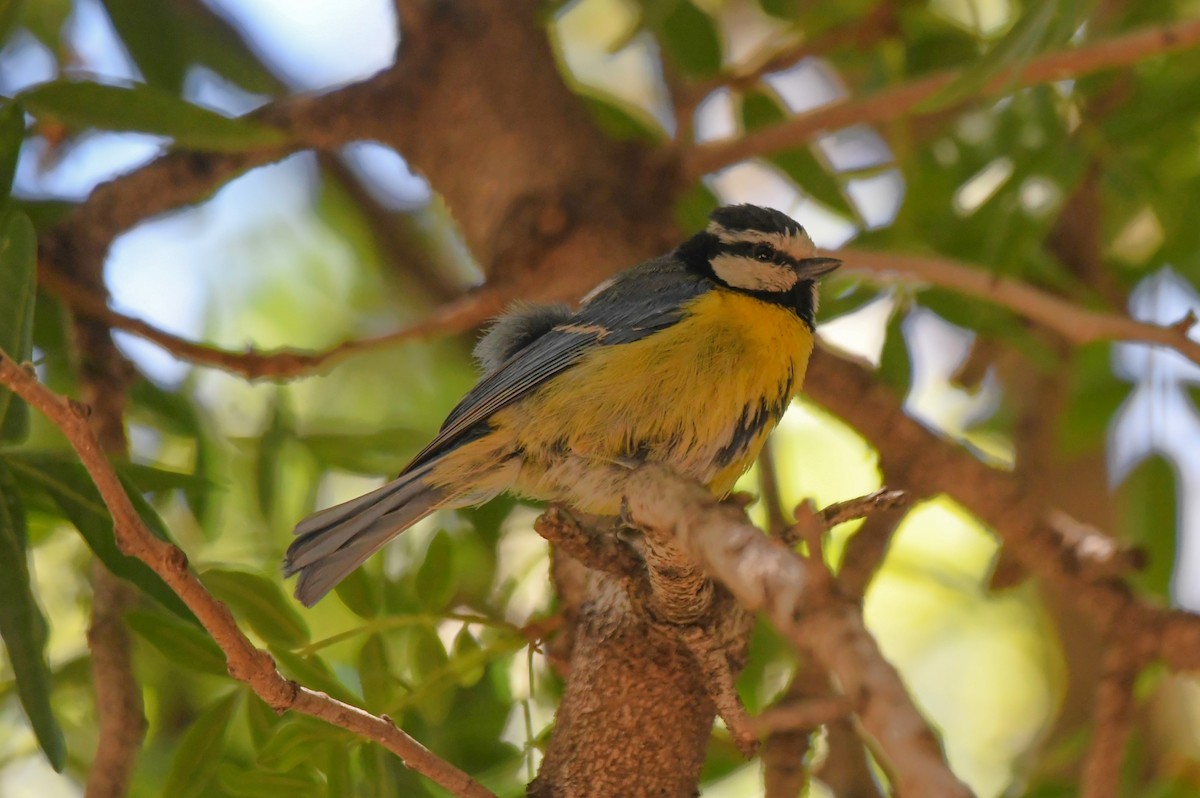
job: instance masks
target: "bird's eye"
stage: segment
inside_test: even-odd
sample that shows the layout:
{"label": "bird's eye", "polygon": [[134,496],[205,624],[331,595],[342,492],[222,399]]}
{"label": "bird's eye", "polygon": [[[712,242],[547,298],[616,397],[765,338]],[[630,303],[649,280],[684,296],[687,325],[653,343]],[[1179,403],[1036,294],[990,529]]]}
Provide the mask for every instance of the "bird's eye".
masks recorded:
{"label": "bird's eye", "polygon": [[774,249],[768,244],[762,243],[755,246],[753,250],[753,257],[758,260],[764,262],[772,261],[774,256]]}

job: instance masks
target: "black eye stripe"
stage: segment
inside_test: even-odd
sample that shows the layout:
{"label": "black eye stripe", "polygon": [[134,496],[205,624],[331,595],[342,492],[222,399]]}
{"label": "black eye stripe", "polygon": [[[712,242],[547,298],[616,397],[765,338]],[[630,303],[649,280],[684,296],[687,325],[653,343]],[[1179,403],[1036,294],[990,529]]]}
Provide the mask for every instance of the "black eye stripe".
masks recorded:
{"label": "black eye stripe", "polygon": [[[757,249],[763,242],[730,242],[720,241],[717,247],[716,254],[722,254],[731,255],[757,261]],[[793,258],[775,248],[770,262],[791,268],[799,268],[799,263]]]}

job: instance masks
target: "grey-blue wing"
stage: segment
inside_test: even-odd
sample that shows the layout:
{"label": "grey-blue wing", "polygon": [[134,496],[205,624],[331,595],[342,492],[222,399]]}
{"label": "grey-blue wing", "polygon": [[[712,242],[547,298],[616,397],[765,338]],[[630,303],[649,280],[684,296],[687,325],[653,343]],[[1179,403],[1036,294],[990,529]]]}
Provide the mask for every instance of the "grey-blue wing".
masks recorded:
{"label": "grey-blue wing", "polygon": [[710,281],[689,272],[678,261],[665,257],[647,262],[620,274],[607,286],[588,300],[574,315],[532,339],[477,384],[450,413],[436,438],[418,454],[405,470],[410,470],[453,448],[493,414],[512,403],[542,383],[574,366],[590,348],[633,342],[672,325],[683,317],[685,303],[712,288]]}

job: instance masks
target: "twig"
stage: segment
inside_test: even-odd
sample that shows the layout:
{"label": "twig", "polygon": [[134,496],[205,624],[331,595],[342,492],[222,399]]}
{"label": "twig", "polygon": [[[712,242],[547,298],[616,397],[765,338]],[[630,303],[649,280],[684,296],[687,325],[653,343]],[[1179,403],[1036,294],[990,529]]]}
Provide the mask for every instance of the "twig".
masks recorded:
{"label": "twig", "polygon": [[832,700],[842,702],[842,713],[849,713],[852,709],[843,697],[830,696],[830,678],[807,656],[801,656],[786,690],[773,707],[769,707],[753,720],[764,741],[761,752],[765,798],[800,798],[809,784],[810,776],[806,761],[810,750],[812,732],[824,722],[816,713],[808,712],[809,717],[796,717],[795,710],[813,709]]}
{"label": "twig", "polygon": [[1080,792],[1081,798],[1116,798],[1120,793],[1122,763],[1125,747],[1133,726],[1135,700],[1133,694],[1134,685],[1139,669],[1139,663],[1128,647],[1116,641],[1106,653],[1103,673],[1097,689],[1092,728],[1093,736],[1085,759]]}
{"label": "twig", "polygon": [[725,586],[746,610],[763,612],[789,641],[800,650],[810,651],[821,666],[835,677],[883,757],[892,767],[898,793],[907,795],[968,796],[969,792],[947,767],[935,735],[913,705],[897,672],[884,658],[864,625],[858,608],[851,603],[814,595],[810,566],[787,547],[761,534],[738,509],[719,503],[701,485],[682,479],[663,466],[642,466],[630,476],[626,494],[631,515],[641,529],[669,533],[715,579]]}
{"label": "twig", "polygon": [[758,747],[758,732],[737,694],[734,674],[724,650],[717,646],[712,636],[704,628],[692,626],[683,630],[682,639],[704,672],[706,687],[716,706],[717,712],[725,723],[738,750],[748,759],[753,757]]}
{"label": "twig", "polygon": [[351,355],[395,345],[406,341],[464,330],[482,323],[503,308],[496,292],[485,288],[442,306],[431,316],[394,332],[370,338],[348,340],[323,351],[308,351],[289,349],[262,351],[249,348],[242,351],[235,351],[189,340],[165,331],[144,321],[112,310],[102,298],[64,278],[44,264],[38,274],[42,284],[76,311],[111,326],[134,334],[161,347],[182,360],[223,370],[250,380],[263,379],[283,380],[309,374]]}
{"label": "twig", "polygon": [[1141,341],[1169,346],[1200,365],[1200,342],[1187,336],[1195,321],[1191,314],[1175,324],[1163,326],[1137,321],[1126,316],[1092,311],[1022,282],[997,276],[985,268],[949,259],[846,249],[838,252],[848,269],[884,276],[890,279],[915,279],[945,288],[967,296],[973,296],[1013,311],[1055,332],[1065,340],[1077,345],[1110,340]]}
{"label": "twig", "polygon": [[894,533],[907,512],[906,507],[898,507],[871,514],[846,542],[837,578],[840,589],[849,597],[861,600],[874,576],[883,562]]}
{"label": "twig", "polygon": [[779,483],[772,441],[768,439],[761,450],[757,460],[761,498],[767,517],[767,530],[773,537],[783,537],[791,525],[787,518],[779,488]]}
{"label": "twig", "polygon": [[829,695],[804,698],[782,702],[764,710],[752,720],[754,728],[761,737],[784,731],[802,731],[809,732],[835,720],[846,716],[852,713],[852,707],[844,696]]}
{"label": "twig", "polygon": [[180,596],[224,651],[231,676],[249,685],[275,711],[293,710],[322,719],[377,742],[400,757],[410,767],[456,795],[484,798],[494,795],[451,764],[439,758],[384,717],[376,716],[285,679],[279,674],[270,655],[254,646],[238,627],[227,606],[216,600],[188,567],[186,556],[180,549],[155,537],[142,523],[88,423],[88,407],[49,391],[5,353],[0,352],[0,382],[48,417],[65,434],[91,476],[113,518],[115,538],[122,552],[144,561]]}
{"label": "twig", "polygon": [[[917,105],[957,79],[963,72],[955,69],[880,91],[867,97],[843,100],[793,117],[782,123],[733,139],[699,145],[685,155],[684,172],[693,179],[749,158],[801,146],[820,134],[858,123],[878,123],[917,113]],[[1162,26],[1152,26],[1106,40],[1033,58],[1015,76],[1012,69],[1002,71],[983,90],[988,92],[1070,78],[1136,63],[1151,56],[1188,49],[1200,43],[1200,20],[1193,19]]]}

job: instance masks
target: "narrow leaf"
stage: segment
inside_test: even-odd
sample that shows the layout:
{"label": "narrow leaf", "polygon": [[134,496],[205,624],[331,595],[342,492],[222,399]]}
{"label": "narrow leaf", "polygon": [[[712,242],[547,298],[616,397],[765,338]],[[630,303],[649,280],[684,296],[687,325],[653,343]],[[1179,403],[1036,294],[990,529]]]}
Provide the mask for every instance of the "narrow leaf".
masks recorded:
{"label": "narrow leaf", "polygon": [[358,668],[365,703],[368,708],[381,708],[389,706],[393,679],[390,668],[385,644],[381,635],[373,634],[367,639],[359,653]]}
{"label": "narrow leaf", "polygon": [[66,748],[64,736],[53,713],[50,700],[51,678],[44,652],[47,634],[47,625],[34,598],[27,564],[25,514],[11,473],[0,461],[0,631],[15,678],[18,695],[38,742],[52,767],[61,773],[66,763]]}
{"label": "narrow leaf", "polygon": [[219,759],[224,746],[227,732],[241,693],[235,691],[216,702],[197,717],[176,747],[176,754],[162,794],[174,798],[197,798],[205,794],[215,775],[213,763]]}
{"label": "narrow leaf", "polygon": [[38,85],[18,95],[28,110],[39,118],[56,120],[70,127],[133,131],[172,137],[179,146],[219,152],[235,152],[283,145],[287,138],[282,131],[245,118],[233,119],[193,104],[162,90],[143,84],[124,87],[87,82],[54,81]]}
{"label": "narrow leaf", "polygon": [[686,72],[698,76],[711,76],[718,72],[722,64],[722,45],[720,35],[712,18],[689,0],[679,0],[670,4],[671,8],[659,24],[652,25],[661,44],[672,60]]}
{"label": "narrow leaf", "polygon": [[[111,517],[92,481],[83,466],[66,455],[24,452],[6,452],[0,459],[8,465],[24,487],[40,489],[50,497],[66,519],[78,530],[91,550],[110,571],[133,584],[178,616],[194,623],[198,623],[190,611],[174,591],[169,588],[153,570],[139,560],[121,553],[115,542]],[[138,493],[130,496],[140,513],[148,506]],[[162,522],[154,512],[155,521],[147,521],[161,528]]]}
{"label": "narrow leaf", "polygon": [[288,648],[298,648],[309,641],[309,630],[304,620],[287,599],[277,583],[260,575],[234,570],[214,568],[204,571],[201,576],[202,580],[215,596],[229,604],[236,614],[245,620],[264,641]]}
{"label": "narrow leaf", "polygon": [[[0,210],[0,348],[16,361],[23,362],[29,358],[32,350],[33,312],[36,299],[36,234],[30,221],[24,213]],[[28,407],[9,390],[0,388],[0,442],[20,442],[27,437],[29,430]]]}
{"label": "narrow leaf", "polygon": [[[6,198],[10,193],[19,153],[24,137],[25,125],[23,108],[17,103],[9,102],[0,107],[0,200]],[[0,0],[0,20],[4,14],[5,0]]]}
{"label": "narrow leaf", "polygon": [[443,530],[437,533],[431,541],[415,578],[415,586],[418,600],[422,606],[430,610],[440,610],[446,607],[454,597],[457,590],[457,574],[455,566],[454,545],[449,535]]}
{"label": "narrow leaf", "polygon": [[185,623],[172,616],[139,610],[131,610],[125,614],[126,625],[172,662],[186,669],[217,675],[227,675],[228,671],[225,655],[209,635],[191,624]]}

